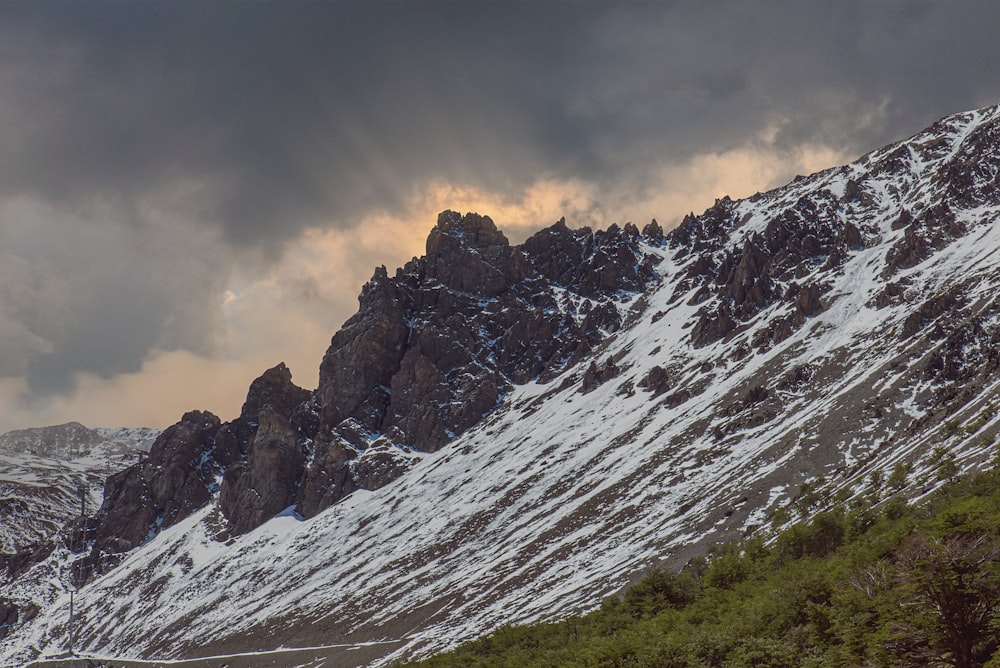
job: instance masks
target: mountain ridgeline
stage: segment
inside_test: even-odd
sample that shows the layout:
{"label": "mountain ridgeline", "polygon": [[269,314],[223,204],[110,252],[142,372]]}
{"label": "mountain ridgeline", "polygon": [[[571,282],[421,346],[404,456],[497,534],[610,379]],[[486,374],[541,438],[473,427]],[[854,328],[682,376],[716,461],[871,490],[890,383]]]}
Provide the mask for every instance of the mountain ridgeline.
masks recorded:
{"label": "mountain ridgeline", "polygon": [[[486,216],[443,211],[428,238],[426,254],[391,274],[380,267],[361,292],[359,310],[331,339],[314,392],[295,386],[284,364],[270,369],[251,384],[240,416],[226,423],[206,412],[191,412],[159,436],[147,458],[108,479],[100,511],[69,524],[59,545],[6,575],[7,603],[34,613],[0,642],[0,661],[33,659],[66,633],[67,592],[54,574],[68,572],[79,586],[77,644],[90,651],[160,659],[323,645],[333,665],[384,664],[445,649],[507,623],[550,621],[589,610],[657,562],[677,569],[713,545],[818,512],[834,501],[881,504],[888,485],[898,497],[916,498],[993,458],[1000,415],[1000,106],[947,117],[922,132],[858,159],[743,200],[723,198],[666,233],[658,224],[573,230],[562,220],[514,247]],[[364,647],[365,661],[343,647]]]}
{"label": "mountain ridgeline", "polygon": [[569,229],[563,220],[514,247],[487,216],[444,211],[428,237],[425,257],[415,258],[390,278],[381,266],[361,291],[359,311],[336,333],[321,363],[318,389],[312,392],[295,386],[284,363],[268,370],[251,384],[239,418],[223,423],[212,413],[193,411],[162,433],[145,460],[109,478],[102,507],[94,517],[82,518],[71,528],[70,544],[89,553],[73,566],[78,584],[116,564],[119,557],[217,497],[227,524],[219,539],[248,532],[288,507],[308,519],[358,489],[375,490],[400,476],[420,453],[436,451],[491,413],[514,384],[549,379],[587,354],[623,321],[614,301],[623,292],[640,293],[654,276],[654,256],[644,253],[641,242],[660,242],[663,233],[654,220],[641,234],[633,224],[601,231]]}

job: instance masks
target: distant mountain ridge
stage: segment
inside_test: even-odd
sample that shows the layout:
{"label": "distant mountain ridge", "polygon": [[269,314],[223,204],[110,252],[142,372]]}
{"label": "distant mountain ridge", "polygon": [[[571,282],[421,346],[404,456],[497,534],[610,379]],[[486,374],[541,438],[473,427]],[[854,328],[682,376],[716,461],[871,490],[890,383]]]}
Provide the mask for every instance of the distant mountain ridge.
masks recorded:
{"label": "distant mountain ridge", "polygon": [[70,422],[59,425],[21,429],[0,434],[0,452],[30,454],[42,457],[58,458],[62,457],[69,458],[86,455],[96,448],[106,448],[113,442],[135,450],[148,451],[161,430],[150,428],[102,428],[90,429],[77,422]]}
{"label": "distant mountain ridge", "polygon": [[102,487],[108,476],[129,466],[150,448],[160,430],[149,428],[106,428],[90,429],[76,421],[60,425],[11,431],[0,435],[0,554],[13,555],[21,550],[48,541],[68,522],[78,517],[82,510],[95,511],[102,503]]}
{"label": "distant mountain ridge", "polygon": [[616,590],[652,562],[682,563],[711,544],[879,484],[898,463],[906,466],[903,488],[915,497],[936,486],[949,470],[975,467],[992,455],[1000,421],[1000,106],[947,117],[916,136],[745,201],[726,198],[665,234],[658,226],[571,230],[563,220],[513,248],[487,217],[444,211],[428,238],[426,255],[390,275],[381,267],[362,291],[359,312],[335,335],[322,363],[317,391],[298,389],[282,364],[253,382],[239,417],[225,424],[209,413],[191,412],[157,439],[147,459],[110,478],[101,510],[71,527],[64,544],[6,585],[12,601],[40,610],[0,644],[0,659],[24,661],[64,636],[67,598],[51,573],[63,571],[82,587],[80,647],[119,655],[171,657],[238,650],[388,641],[382,661],[448,647],[506,622],[558,618]]}

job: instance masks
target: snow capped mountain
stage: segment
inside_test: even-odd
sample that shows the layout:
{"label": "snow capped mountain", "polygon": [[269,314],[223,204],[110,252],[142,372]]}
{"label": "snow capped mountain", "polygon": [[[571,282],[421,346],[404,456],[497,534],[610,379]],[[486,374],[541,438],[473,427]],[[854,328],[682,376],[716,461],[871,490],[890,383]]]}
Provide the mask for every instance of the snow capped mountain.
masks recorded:
{"label": "snow capped mountain", "polygon": [[120,443],[133,450],[144,452],[148,452],[162,430],[146,427],[130,428],[126,427],[114,428],[99,427],[93,430],[103,437],[107,442]]}
{"label": "snow capped mountain", "polygon": [[[177,658],[308,646],[311,657],[337,656],[337,665],[377,664],[446,648],[505,623],[552,619],[583,610],[658,560],[678,566],[713,543],[765,526],[784,511],[805,512],[880,484],[900,461],[909,467],[905,487],[917,497],[948,476],[993,457],[1000,419],[1000,106],[949,117],[907,140],[745,201],[724,200],[665,234],[657,227],[572,231],[562,222],[511,248],[487,218],[443,213],[428,242],[428,255],[390,276],[381,268],[362,293],[360,310],[333,339],[316,393],[295,388],[282,364],[255,381],[240,418],[224,425],[207,413],[190,414],[156,440],[148,461],[111,479],[91,536],[64,545],[3,586],[8,600],[40,611],[0,642],[0,663],[17,663],[62,650],[68,616],[67,576],[75,559],[100,566],[76,595],[77,649],[98,656]],[[124,506],[132,489],[151,489],[142,502]],[[117,518],[115,507],[129,507],[138,525]]]}
{"label": "snow capped mountain", "polygon": [[108,476],[134,463],[142,452],[148,451],[159,430],[145,428],[89,429],[78,423],[73,422],[62,425],[13,431],[0,435],[0,553],[15,554],[19,549],[45,540],[84,510],[90,512],[101,506],[104,482]]}
{"label": "snow capped mountain", "polygon": [[0,452],[9,453],[22,453],[51,458],[73,458],[92,455],[98,451],[110,453],[117,449],[126,449],[148,452],[153,442],[159,434],[160,430],[148,428],[102,428],[90,429],[77,422],[71,422],[62,425],[16,430],[0,435]]}

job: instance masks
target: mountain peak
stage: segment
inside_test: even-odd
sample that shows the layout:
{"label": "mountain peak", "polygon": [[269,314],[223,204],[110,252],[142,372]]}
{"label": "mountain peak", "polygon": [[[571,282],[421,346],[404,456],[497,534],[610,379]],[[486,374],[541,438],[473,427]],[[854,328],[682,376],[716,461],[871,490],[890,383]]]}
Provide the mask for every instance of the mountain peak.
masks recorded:
{"label": "mountain peak", "polygon": [[255,420],[258,414],[265,408],[269,407],[287,416],[291,414],[294,409],[309,397],[310,392],[293,384],[291,370],[282,362],[267,370],[251,383],[246,400],[241,411],[241,417],[251,420]]}
{"label": "mountain peak", "polygon": [[0,452],[13,452],[28,453],[40,456],[58,458],[70,458],[88,454],[93,447],[105,441],[104,437],[95,431],[86,427],[78,422],[74,421],[59,425],[29,428],[13,431],[0,435]]}
{"label": "mountain peak", "polygon": [[446,246],[456,243],[464,247],[474,249],[483,249],[495,246],[510,246],[506,237],[496,226],[490,217],[470,212],[463,215],[451,210],[445,210],[439,214],[436,225],[429,234],[426,244],[426,256],[431,257],[437,256]]}

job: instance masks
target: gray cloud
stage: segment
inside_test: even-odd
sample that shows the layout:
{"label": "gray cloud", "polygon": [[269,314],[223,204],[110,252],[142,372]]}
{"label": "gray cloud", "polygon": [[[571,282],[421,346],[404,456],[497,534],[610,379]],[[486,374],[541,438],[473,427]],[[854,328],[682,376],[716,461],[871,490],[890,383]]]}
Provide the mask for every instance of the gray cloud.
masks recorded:
{"label": "gray cloud", "polygon": [[229,259],[224,249],[212,244],[206,237],[175,222],[167,227],[149,220],[141,231],[114,218],[114,208],[100,207],[85,218],[49,206],[17,203],[0,208],[0,315],[0,377],[24,377],[30,396],[41,397],[72,392],[75,372],[88,372],[104,378],[139,370],[151,347],[166,351],[184,349],[210,355],[215,344],[217,308]]}
{"label": "gray cloud", "polygon": [[[210,218],[233,243],[277,243],[309,224],[350,224],[370,209],[399,207],[403,194],[430,176],[498,189],[521,187],[540,171],[624,183],[656,161],[669,162],[745,140],[777,113],[789,119],[779,139],[790,144],[808,139],[866,149],[958,109],[990,101],[1000,93],[993,68],[1000,50],[990,32],[1000,14],[993,3],[882,2],[597,4],[559,2],[509,6],[503,3],[182,3],[17,6],[6,24],[20,46],[16,95],[4,95],[15,142],[2,150],[0,181],[7,190],[73,198],[107,188],[132,197],[173,178],[202,178],[215,192]],[[884,116],[860,128],[856,121],[885,102]]]}
{"label": "gray cloud", "polygon": [[512,195],[542,177],[585,180],[598,185],[593,208],[656,189],[659,167],[682,164],[696,154],[739,147],[773,125],[779,149],[814,141],[856,154],[919,129],[942,115],[998,101],[1000,7],[991,2],[942,3],[916,0],[879,2],[551,3],[439,2],[0,3],[0,202],[43,202],[48,213],[7,207],[1,222],[0,377],[25,376],[35,396],[72,392],[74,372],[86,371],[105,377],[136,370],[151,348],[210,351],[218,332],[218,295],[238,254],[251,254],[263,268],[308,226],[350,228],[374,210],[401,213],[412,193],[435,179]]}

